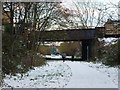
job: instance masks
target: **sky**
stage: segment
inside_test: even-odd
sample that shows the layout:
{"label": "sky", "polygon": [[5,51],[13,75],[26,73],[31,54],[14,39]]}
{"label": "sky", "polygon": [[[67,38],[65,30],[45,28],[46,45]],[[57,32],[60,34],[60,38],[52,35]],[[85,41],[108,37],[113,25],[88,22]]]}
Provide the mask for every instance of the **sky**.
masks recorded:
{"label": "sky", "polygon": [[97,2],[107,3],[112,2],[110,3],[118,4],[119,1],[120,3],[120,0],[62,0],[64,6],[65,4],[66,7],[70,7],[73,3],[74,2],[82,2],[86,1]]}
{"label": "sky", "polygon": [[120,0],[114,0],[115,1],[113,2],[113,0],[62,0],[64,2],[68,3],[72,3],[73,1],[77,1],[82,2],[87,1],[100,2],[110,2],[114,3],[118,3]]}
{"label": "sky", "polygon": [[[111,14],[113,18],[116,19],[116,17],[118,18],[118,9],[114,7],[114,3],[115,5],[118,5],[118,2],[120,3],[120,0],[62,0],[63,3],[62,4],[64,7],[69,8],[69,10],[73,10],[74,11],[76,9],[76,6],[74,5],[77,4],[76,2],[85,2],[85,1],[89,1],[89,2],[100,2],[100,3],[103,3],[103,5],[107,5],[107,7],[111,7],[111,8],[108,9],[115,13],[115,14],[113,14],[113,15]],[[75,3],[75,4],[74,3]],[[113,8],[112,7],[113,7]],[[114,11],[115,11],[115,12]],[[116,16],[117,15],[117,16]]]}

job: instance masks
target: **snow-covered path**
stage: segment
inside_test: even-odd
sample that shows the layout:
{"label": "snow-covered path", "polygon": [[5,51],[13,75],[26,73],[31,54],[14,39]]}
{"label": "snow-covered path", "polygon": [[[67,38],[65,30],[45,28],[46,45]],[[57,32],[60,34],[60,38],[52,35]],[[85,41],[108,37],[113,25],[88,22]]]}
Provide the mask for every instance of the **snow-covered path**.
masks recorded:
{"label": "snow-covered path", "polygon": [[48,63],[46,66],[42,67],[35,67],[34,70],[31,70],[24,74],[22,78],[21,78],[19,73],[17,76],[12,76],[11,78],[8,74],[4,80],[4,82],[10,86],[19,88],[23,87],[21,88],[60,88],[58,87],[63,88],[118,88],[118,73],[117,68],[109,67],[105,66],[101,64],[95,64],[91,62],[78,62],[64,61],[66,62],[58,61],[48,61]]}
{"label": "snow-covered path", "polygon": [[67,88],[74,88],[72,87],[77,88],[117,88],[118,86],[117,79],[118,75],[117,77],[118,74],[117,69],[113,68],[106,68],[99,65],[101,64],[97,64],[95,67],[95,64],[83,62],[74,63],[66,62],[70,67],[74,67],[70,69],[72,69],[73,76],[70,81],[66,87]]}

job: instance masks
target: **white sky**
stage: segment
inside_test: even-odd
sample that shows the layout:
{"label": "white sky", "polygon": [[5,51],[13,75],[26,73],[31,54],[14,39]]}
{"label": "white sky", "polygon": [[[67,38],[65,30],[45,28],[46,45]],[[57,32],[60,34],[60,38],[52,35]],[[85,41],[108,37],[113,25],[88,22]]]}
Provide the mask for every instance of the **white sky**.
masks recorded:
{"label": "white sky", "polygon": [[86,1],[99,2],[107,2],[118,3],[120,0],[61,0],[64,2],[68,3],[72,3],[73,1],[77,1],[82,2]]}
{"label": "white sky", "polygon": [[73,3],[74,2],[82,2],[86,1],[97,2],[108,3],[112,2],[110,3],[118,4],[119,1],[120,3],[120,0],[62,0],[64,6],[65,4],[66,7],[70,7]]}

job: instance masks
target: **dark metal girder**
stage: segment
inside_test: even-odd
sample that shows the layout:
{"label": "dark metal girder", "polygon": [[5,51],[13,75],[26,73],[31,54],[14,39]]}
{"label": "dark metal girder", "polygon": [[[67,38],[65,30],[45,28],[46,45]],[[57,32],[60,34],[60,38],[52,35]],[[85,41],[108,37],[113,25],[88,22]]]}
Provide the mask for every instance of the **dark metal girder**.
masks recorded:
{"label": "dark metal girder", "polygon": [[44,41],[79,41],[93,39],[95,38],[97,34],[95,33],[98,32],[94,29],[81,29],[83,30],[79,29],[71,29],[73,30],[70,29],[68,30],[61,30],[47,31],[42,32],[42,38],[39,40]]}
{"label": "dark metal girder", "polygon": [[120,38],[120,34],[105,34],[105,36],[103,37],[108,38],[112,37],[115,38]]}

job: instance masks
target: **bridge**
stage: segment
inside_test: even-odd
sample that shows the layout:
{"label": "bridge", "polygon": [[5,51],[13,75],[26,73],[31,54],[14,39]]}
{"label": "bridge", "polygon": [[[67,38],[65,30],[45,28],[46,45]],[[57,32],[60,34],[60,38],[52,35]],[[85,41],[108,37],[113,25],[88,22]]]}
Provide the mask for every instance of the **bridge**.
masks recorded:
{"label": "bridge", "polygon": [[[73,41],[77,41],[82,43],[82,58],[80,59],[75,59],[76,62],[76,60],[79,61],[81,60],[82,61],[93,58],[95,57],[96,49],[97,49],[96,45],[97,47],[96,43],[98,38],[107,38],[111,37],[118,38],[120,37],[120,30],[106,30],[106,28],[104,27],[94,27],[96,28],[80,29],[69,29],[59,30],[55,30],[45,31],[47,30],[42,31],[36,30],[35,33],[36,36],[40,36],[39,41],[44,42],[62,42]],[[49,60],[52,58],[46,58]]]}
{"label": "bridge", "polygon": [[92,28],[90,29],[91,28],[87,29],[73,29],[59,30],[43,31],[41,32],[43,36],[42,37],[40,40],[42,41],[51,42],[57,42],[55,41],[59,42],[72,41],[78,41],[82,42],[82,56],[81,60],[86,60],[94,57],[94,53],[96,53],[96,42],[97,38],[104,38],[113,37],[118,38],[120,37],[120,33],[111,33],[113,34],[106,33],[105,28],[103,27],[97,27],[93,29]]}

